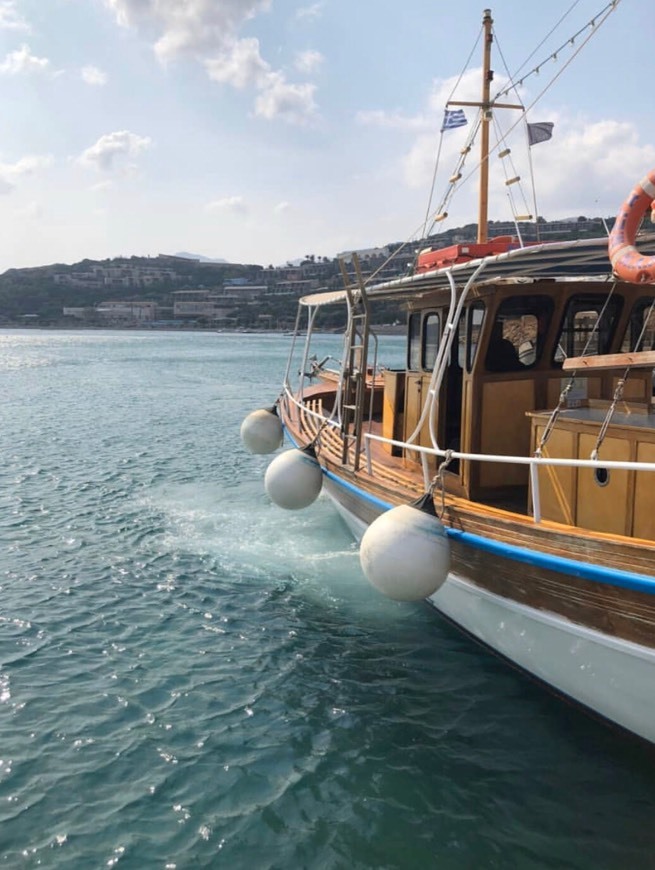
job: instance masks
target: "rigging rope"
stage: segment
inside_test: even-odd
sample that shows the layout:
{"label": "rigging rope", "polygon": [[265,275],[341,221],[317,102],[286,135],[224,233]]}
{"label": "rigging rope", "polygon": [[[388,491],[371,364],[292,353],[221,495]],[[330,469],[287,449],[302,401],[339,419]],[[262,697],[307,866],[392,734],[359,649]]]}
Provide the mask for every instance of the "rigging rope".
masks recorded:
{"label": "rigging rope", "polygon": [[471,151],[481,124],[481,117],[479,113],[476,120],[472,125],[466,140],[465,146],[461,149],[456,166],[448,183],[441,200],[438,208],[434,214],[433,221],[427,234],[431,233],[440,215],[447,213],[448,204],[452,198],[456,188],[460,185],[463,170],[468,156]]}
{"label": "rigging rope", "polygon": [[[544,448],[551,435],[559,416],[574,385],[577,374],[577,369],[571,373],[569,381],[562,390],[557,405],[551,414],[542,434],[539,444],[535,450],[534,455],[537,459],[541,457]],[[613,283],[597,319],[589,335],[580,357],[585,357],[593,339],[597,333],[598,329],[618,282],[615,280]]]}
{"label": "rigging rope", "polygon": [[[511,175],[506,171],[505,162],[503,158],[503,170],[505,177],[507,188],[507,192],[512,215],[516,225],[518,213],[514,203],[514,198],[512,192],[512,185],[507,185],[510,178],[518,178],[520,182],[520,177],[511,155],[511,150],[507,145],[506,139],[495,116],[493,117],[494,128],[498,142],[503,144],[507,147],[501,152],[499,156],[509,158],[509,164],[512,171]],[[523,201],[524,213],[529,210],[522,184],[519,183],[520,194]],[[507,153],[504,153],[505,149]]]}
{"label": "rigging rope", "polygon": [[580,0],[576,0],[560,18],[556,23],[520,66],[513,77],[508,74],[508,78],[516,80],[520,72],[530,61],[537,52],[553,34],[566,18],[571,14],[575,7],[579,4]]}
{"label": "rigging rope", "polygon": [[[444,129],[442,125],[440,132],[439,144],[433,172],[432,182],[429,196],[423,228],[423,238],[427,235],[426,231],[431,208],[439,162],[443,140]],[[479,44],[482,32],[481,28],[462,69],[454,85],[446,102],[447,106],[459,86],[473,55]]]}
{"label": "rigging rope", "polygon": [[[611,0],[596,15],[564,43],[534,68],[520,78],[515,85],[516,76],[512,77],[512,83],[496,94],[494,101],[507,94],[518,86],[522,86],[526,79],[540,73],[541,67],[551,60],[557,60],[558,54],[569,46],[573,46],[577,38],[587,30],[592,30],[587,37],[566,63],[558,75],[553,78],[553,82],[571,62],[589,40],[595,31],[618,6],[621,0]],[[553,33],[555,29],[577,4],[575,2],[567,13],[563,16],[540,45]],[[603,19],[598,23],[599,18]],[[536,53],[536,48],[532,54]]]}
{"label": "rigging rope", "polygon": [[[599,431],[594,448],[591,453],[591,459],[596,460],[614,414],[618,403],[623,396],[625,385],[632,368],[631,366],[627,366],[622,377],[618,379],[611,404],[607,412]],[[648,313],[644,320],[640,334],[635,343],[634,351],[638,351],[649,323],[652,314],[655,307],[655,297],[649,308]]]}
{"label": "rigging rope", "polygon": [[439,489],[441,500],[441,508],[438,513],[438,517],[441,521],[445,512],[445,483],[444,479],[445,473],[453,458],[453,449],[447,449],[444,454],[444,458],[430,484],[428,491],[433,498],[435,489]]}
{"label": "rigging rope", "polygon": [[[573,61],[591,38],[600,28],[609,16],[623,0],[610,0],[602,10],[546,60],[557,59],[557,53],[567,46],[575,44],[576,39],[590,27],[591,31],[559,71],[524,110],[521,116],[505,133],[506,138],[526,116]],[[423,221],[393,253],[365,280],[365,284],[372,282],[382,270],[413,242],[426,236],[427,217]],[[442,204],[435,214],[443,213],[454,191],[452,184],[442,198]],[[458,187],[467,182],[482,167],[480,162],[465,176],[458,180]],[[497,93],[492,102],[516,88],[516,84],[512,81],[510,85]],[[544,61],[520,79],[517,85],[522,85],[525,80],[532,75],[538,73]],[[469,136],[468,144],[469,150],[480,124],[480,118]],[[429,213],[436,178],[437,166],[435,167],[428,208]],[[497,143],[488,153],[486,160],[499,148]],[[467,65],[480,38],[480,33],[467,61]],[[467,156],[468,152],[460,157],[460,165],[463,170],[464,162],[461,158]],[[443,138],[443,131],[441,131],[439,155]],[[574,3],[570,10],[562,17],[566,17],[576,4]],[[535,206],[535,220],[539,216]],[[458,78],[458,84],[464,73],[462,72]],[[494,39],[498,42],[496,34],[494,29]],[[433,219],[431,230],[436,223]]]}
{"label": "rigging rope", "polygon": [[[592,30],[582,42],[578,48],[553,77],[524,110],[520,118],[515,121],[506,132],[506,137],[513,131],[532,108],[536,105],[568,67],[619,4],[622,0],[611,0],[591,22]],[[492,101],[491,109],[493,109],[493,103],[501,96],[505,95],[517,86],[513,83],[507,88],[498,92]],[[473,174],[480,169],[482,162],[481,160],[476,167],[463,179],[462,184],[469,180]],[[572,44],[577,37],[591,25],[588,24],[567,41]],[[486,160],[498,149],[498,143],[489,150]],[[526,75],[518,82],[519,86],[525,81]],[[531,72],[538,72],[541,67],[537,67]]]}

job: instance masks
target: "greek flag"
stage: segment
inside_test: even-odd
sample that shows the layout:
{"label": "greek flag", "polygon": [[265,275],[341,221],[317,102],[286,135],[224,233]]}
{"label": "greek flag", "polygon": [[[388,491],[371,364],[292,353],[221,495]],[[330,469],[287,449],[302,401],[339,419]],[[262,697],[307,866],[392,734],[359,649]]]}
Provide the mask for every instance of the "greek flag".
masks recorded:
{"label": "greek flag", "polygon": [[529,146],[552,139],[552,134],[554,123],[552,122],[540,122],[538,123],[527,123]]}
{"label": "greek flag", "polygon": [[451,129],[454,129],[467,124],[467,120],[462,109],[452,110],[446,110],[444,112],[444,117],[441,132]]}

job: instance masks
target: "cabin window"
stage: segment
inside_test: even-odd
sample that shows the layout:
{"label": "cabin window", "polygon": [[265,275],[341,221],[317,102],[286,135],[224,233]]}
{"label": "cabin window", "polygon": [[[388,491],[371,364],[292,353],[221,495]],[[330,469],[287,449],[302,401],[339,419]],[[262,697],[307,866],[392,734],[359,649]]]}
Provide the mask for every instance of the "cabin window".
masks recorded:
{"label": "cabin window", "polygon": [[608,353],[623,300],[616,296],[577,296],[569,301],[554,351],[553,362],[560,365],[565,358]]}
{"label": "cabin window", "polygon": [[410,315],[408,326],[408,351],[407,366],[410,371],[415,371],[420,368],[421,354],[421,312],[415,312]]}
{"label": "cabin window", "polygon": [[468,311],[467,330],[467,371],[471,372],[474,363],[485,314],[485,306],[482,302],[471,305]]}
{"label": "cabin window", "polygon": [[550,296],[534,295],[506,298],[498,308],[494,322],[485,360],[485,369],[495,372],[520,371],[535,366],[542,357],[553,313],[553,301]]}
{"label": "cabin window", "polygon": [[655,349],[655,300],[651,297],[643,297],[636,302],[631,312],[629,321],[623,341],[621,351],[625,353],[639,351],[649,351]]}
{"label": "cabin window", "polygon": [[439,346],[440,336],[440,318],[438,314],[434,313],[430,313],[425,318],[423,324],[423,368],[429,370],[433,370],[436,359]]}
{"label": "cabin window", "polygon": [[456,366],[459,370],[463,370],[466,362],[465,325],[465,313],[461,313],[455,331],[455,336],[453,340],[453,350],[456,350],[456,354],[451,352],[451,360],[450,364],[451,368]]}

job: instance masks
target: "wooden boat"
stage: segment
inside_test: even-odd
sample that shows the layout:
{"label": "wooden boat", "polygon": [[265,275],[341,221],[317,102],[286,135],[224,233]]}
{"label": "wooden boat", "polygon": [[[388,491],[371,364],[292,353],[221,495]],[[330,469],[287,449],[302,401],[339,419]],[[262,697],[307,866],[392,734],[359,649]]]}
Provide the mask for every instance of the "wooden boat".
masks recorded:
{"label": "wooden boat", "polygon": [[[302,298],[309,329],[324,305],[345,304],[349,316],[339,373],[291,382],[289,366],[276,411],[292,444],[316,452],[302,460],[320,470],[309,501],[321,485],[357,538],[366,538],[382,517],[426,494],[422,507],[440,532],[434,562],[435,583],[425,600],[471,636],[564,695],[642,738],[655,742],[655,412],[653,405],[655,330],[655,259],[633,255],[636,227],[655,194],[654,173],[629,196],[612,235],[614,273],[607,238],[507,247],[473,259],[433,263],[399,279],[367,285],[354,259],[354,280],[343,265],[344,289]],[[406,365],[370,376],[376,365],[373,320],[376,303],[402,300],[408,312]],[[406,599],[403,585],[422,556],[403,523],[384,527],[376,545],[398,576],[391,596]],[[481,209],[477,245],[488,246],[486,214]],[[483,78],[488,81],[490,39],[486,39]],[[483,89],[482,118],[494,105]],[[491,15],[485,10],[484,31],[490,33]],[[638,241],[642,249],[653,244],[653,236]]]}

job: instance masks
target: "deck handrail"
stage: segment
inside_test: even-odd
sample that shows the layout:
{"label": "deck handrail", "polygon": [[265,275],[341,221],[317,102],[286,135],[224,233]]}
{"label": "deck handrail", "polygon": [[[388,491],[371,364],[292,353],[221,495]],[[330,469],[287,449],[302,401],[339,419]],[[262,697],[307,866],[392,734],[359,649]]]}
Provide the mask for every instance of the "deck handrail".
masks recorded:
{"label": "deck handrail", "polygon": [[[538,456],[521,456],[501,454],[476,454],[413,444],[370,433],[364,433],[364,443],[367,471],[369,475],[373,474],[371,451],[371,441],[414,451],[421,457],[425,489],[429,488],[431,482],[426,460],[428,456],[442,457],[457,460],[529,466],[533,515],[533,520],[537,525],[541,520],[541,505],[538,466],[544,466],[574,468],[611,469],[655,472],[655,462],[622,461],[614,460],[563,458]],[[323,425],[330,425],[338,429],[339,423],[312,410],[300,401],[285,387],[286,397],[307,415],[316,418]]]}
{"label": "deck handrail", "polygon": [[[497,462],[503,464],[536,465],[591,468],[655,471],[655,462],[579,459],[570,458],[517,456],[504,454],[481,454],[453,451],[413,444],[366,432],[363,437],[367,440],[371,440],[414,451],[418,453],[443,457],[447,455],[453,459],[462,460],[488,462]],[[299,408],[304,408],[304,413],[338,429],[338,422],[328,419],[323,415],[311,410],[307,406],[300,402],[289,392],[285,390],[287,397]]]}
{"label": "deck handrail", "polygon": [[365,438],[399,447],[407,448],[425,454],[445,457],[447,455],[454,459],[495,462],[507,464],[563,466],[568,467],[598,468],[655,471],[655,462],[622,461],[610,460],[604,461],[600,460],[547,457],[527,457],[502,454],[479,454],[451,451],[439,448],[433,448],[410,444],[370,433],[367,433]]}
{"label": "deck handrail", "polygon": [[655,471],[655,463],[640,462],[565,458],[545,457],[525,457],[497,454],[477,454],[411,445],[399,441],[368,433],[365,437],[365,452],[369,474],[371,471],[370,440],[417,451],[421,455],[424,483],[427,491],[430,481],[426,460],[427,455],[446,457],[453,459],[529,466],[533,521],[538,525],[541,521],[541,502],[538,466],[615,469],[626,470]]}

